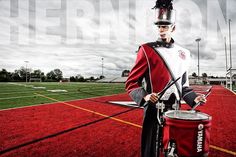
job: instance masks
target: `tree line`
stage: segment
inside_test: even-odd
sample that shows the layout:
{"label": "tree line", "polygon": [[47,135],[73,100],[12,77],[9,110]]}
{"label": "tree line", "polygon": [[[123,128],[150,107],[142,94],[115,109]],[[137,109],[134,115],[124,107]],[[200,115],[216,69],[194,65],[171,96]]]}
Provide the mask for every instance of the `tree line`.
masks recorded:
{"label": "tree line", "polygon": [[[88,82],[99,80],[104,78],[106,77],[102,75],[98,77],[91,76],[91,77],[86,78],[79,74],[75,76],[71,76],[68,78],[63,78],[63,72],[59,69],[55,69],[45,74],[44,72],[39,69],[35,70],[29,69],[22,66],[20,69],[14,70],[14,72],[9,72],[5,69],[0,70],[0,82],[32,82],[36,81],[47,82],[56,82],[61,81],[66,82],[70,81],[71,82],[85,82],[90,81]],[[127,77],[130,71],[128,70],[123,70],[121,76],[122,77]]]}
{"label": "tree line", "polygon": [[29,69],[27,69],[23,67],[19,68],[21,69],[14,70],[14,72],[9,72],[5,69],[0,70],[0,82],[27,82],[36,80],[40,80],[44,82],[45,81],[50,82],[59,81],[63,79],[63,74],[61,70],[60,69],[56,69],[52,70],[46,74],[39,69],[35,70]]}
{"label": "tree line", "polygon": [[13,71],[15,72],[9,72],[5,69],[0,70],[0,82],[32,82],[36,81],[49,82],[57,82],[61,81],[66,82],[70,81],[71,82],[79,82],[94,81],[100,79],[105,77],[103,76],[98,77],[100,78],[96,78],[92,76],[88,78],[84,78],[82,75],[72,76],[71,77],[67,79],[63,78],[63,72],[59,69],[55,69],[45,74],[44,72],[39,69],[35,70],[29,69],[24,68],[26,67],[22,67],[19,69]]}

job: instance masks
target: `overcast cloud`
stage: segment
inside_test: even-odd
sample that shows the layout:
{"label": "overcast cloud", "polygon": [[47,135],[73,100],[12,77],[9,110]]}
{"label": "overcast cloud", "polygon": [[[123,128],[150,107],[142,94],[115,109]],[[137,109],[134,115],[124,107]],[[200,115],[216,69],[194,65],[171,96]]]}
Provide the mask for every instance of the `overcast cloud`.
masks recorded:
{"label": "overcast cloud", "polygon": [[[24,61],[29,61],[28,67],[35,70],[40,69],[46,73],[56,68],[60,68],[63,71],[64,77],[74,76],[80,74],[87,77],[92,76],[100,76],[102,72],[102,58],[104,58],[104,76],[120,76],[123,70],[132,68],[136,57],[136,51],[139,45],[143,43],[156,40],[157,36],[155,28],[153,24],[154,16],[154,12],[151,8],[155,5],[155,0],[47,0],[0,0],[0,68],[6,68],[9,72],[26,65]],[[176,42],[191,51],[192,60],[190,70],[190,74],[197,71],[197,45],[195,39],[200,37],[200,73],[206,72],[209,75],[225,76],[225,58],[224,35],[227,39],[228,59],[229,54],[228,19],[231,19],[232,51],[233,68],[235,68],[236,52],[235,53],[236,43],[236,24],[236,0],[174,0],[174,7],[177,11],[176,31],[173,36]]]}

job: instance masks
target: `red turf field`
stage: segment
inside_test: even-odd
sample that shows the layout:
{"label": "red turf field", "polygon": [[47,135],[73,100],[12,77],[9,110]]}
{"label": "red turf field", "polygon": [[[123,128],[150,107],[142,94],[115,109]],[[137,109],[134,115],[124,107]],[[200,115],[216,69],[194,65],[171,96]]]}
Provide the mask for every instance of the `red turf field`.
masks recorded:
{"label": "red turf field", "polygon": [[[140,156],[140,138],[143,109],[138,109],[130,111],[130,108],[106,103],[109,101],[119,101],[130,100],[127,94],[121,94],[119,95],[88,99],[59,103],[30,107],[16,109],[4,110],[0,111],[0,156],[25,156],[57,156],[62,157],[66,156],[97,157],[132,157]],[[236,156],[236,137],[235,132],[236,116],[236,95],[220,86],[213,86],[212,92],[208,99],[207,105],[197,108],[201,111],[207,113],[213,117],[212,121],[211,142],[210,157],[231,157]],[[182,105],[184,109],[189,108],[185,105]],[[115,116],[111,118],[107,116]]]}

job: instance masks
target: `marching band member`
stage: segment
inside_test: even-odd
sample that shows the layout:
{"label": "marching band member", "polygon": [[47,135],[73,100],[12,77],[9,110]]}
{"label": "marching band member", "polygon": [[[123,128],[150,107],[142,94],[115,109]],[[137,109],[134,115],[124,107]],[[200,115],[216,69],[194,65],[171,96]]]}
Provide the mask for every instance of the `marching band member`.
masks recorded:
{"label": "marching band member", "polygon": [[[156,13],[155,25],[157,26],[158,37],[157,41],[144,44],[139,47],[135,64],[130,73],[126,83],[126,89],[132,99],[140,106],[145,106],[145,110],[142,130],[141,143],[141,157],[157,157],[156,148],[156,140],[158,128],[157,111],[155,104],[161,102],[165,104],[165,111],[175,109],[179,109],[180,101],[181,97],[188,105],[193,106],[200,101],[203,102],[207,101],[203,95],[198,96],[189,86],[188,75],[188,69],[190,57],[190,51],[176,44],[171,35],[175,30],[175,10],[173,9],[172,0],[157,0],[154,8]],[[159,100],[158,93],[168,85],[172,81],[178,78],[179,77],[181,78],[169,88]]]}

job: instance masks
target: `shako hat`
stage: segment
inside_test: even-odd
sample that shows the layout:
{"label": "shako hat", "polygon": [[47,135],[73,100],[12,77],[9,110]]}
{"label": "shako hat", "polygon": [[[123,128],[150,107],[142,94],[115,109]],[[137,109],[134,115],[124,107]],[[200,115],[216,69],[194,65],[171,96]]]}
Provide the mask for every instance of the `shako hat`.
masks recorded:
{"label": "shako hat", "polygon": [[154,24],[157,25],[170,25],[175,24],[176,16],[176,12],[173,8],[173,0],[157,0],[156,3],[156,5],[151,9],[155,9],[155,20]]}

